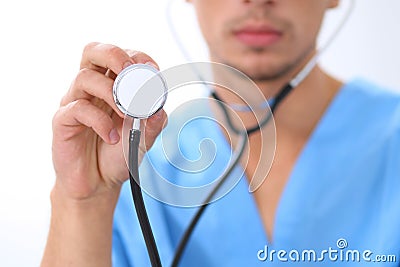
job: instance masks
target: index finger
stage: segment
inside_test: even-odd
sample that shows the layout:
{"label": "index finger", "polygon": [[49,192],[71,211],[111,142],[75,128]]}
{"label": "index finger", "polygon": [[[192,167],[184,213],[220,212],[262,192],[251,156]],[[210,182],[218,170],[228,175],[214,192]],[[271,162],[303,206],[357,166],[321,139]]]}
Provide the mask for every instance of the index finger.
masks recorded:
{"label": "index finger", "polygon": [[81,61],[80,68],[81,69],[87,68],[96,70],[102,72],[104,75],[108,69],[109,69],[115,73],[118,74],[125,68],[135,63],[133,59],[122,49],[114,45],[109,44],[95,43],[89,43],[84,49]]}

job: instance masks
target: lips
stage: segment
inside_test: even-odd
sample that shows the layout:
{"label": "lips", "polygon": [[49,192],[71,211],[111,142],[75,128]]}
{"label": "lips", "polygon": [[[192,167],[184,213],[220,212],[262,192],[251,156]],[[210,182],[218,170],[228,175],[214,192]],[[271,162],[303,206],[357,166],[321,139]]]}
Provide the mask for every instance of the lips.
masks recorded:
{"label": "lips", "polygon": [[239,41],[245,45],[253,47],[264,47],[272,45],[280,40],[282,36],[282,32],[275,29],[266,25],[247,25],[234,31],[234,35]]}

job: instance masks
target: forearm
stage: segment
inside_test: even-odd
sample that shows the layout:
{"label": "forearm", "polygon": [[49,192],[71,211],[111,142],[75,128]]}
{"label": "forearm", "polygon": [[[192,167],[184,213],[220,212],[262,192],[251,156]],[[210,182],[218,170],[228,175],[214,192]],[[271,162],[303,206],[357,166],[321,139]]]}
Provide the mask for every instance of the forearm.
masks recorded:
{"label": "forearm", "polygon": [[114,210],[119,194],[119,189],[94,198],[82,200],[71,200],[64,197],[54,189],[51,196],[52,208],[51,222],[49,234],[45,251],[42,262],[42,267],[53,266],[63,267],[64,266],[74,266],[78,267],[83,266],[87,267],[94,266],[98,267],[105,266],[111,267],[112,223]]}

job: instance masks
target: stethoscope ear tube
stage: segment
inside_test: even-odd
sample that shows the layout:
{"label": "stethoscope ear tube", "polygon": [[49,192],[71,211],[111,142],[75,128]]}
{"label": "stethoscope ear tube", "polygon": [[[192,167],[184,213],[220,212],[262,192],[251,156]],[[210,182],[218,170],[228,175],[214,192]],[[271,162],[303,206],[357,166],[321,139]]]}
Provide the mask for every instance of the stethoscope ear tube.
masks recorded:
{"label": "stethoscope ear tube", "polygon": [[[256,125],[250,128],[246,129],[245,133],[247,133],[247,135],[251,135],[253,133],[258,131],[270,121],[276,109],[286,97],[294,88],[290,83],[289,83],[282,87],[282,88],[274,99],[271,105],[270,111],[262,121],[261,121]],[[240,134],[244,131],[241,131],[235,127],[228,112],[221,99],[215,91],[211,91],[211,96],[215,99],[216,99],[223,112],[229,126],[232,131],[236,134]]]}
{"label": "stethoscope ear tube", "polygon": [[[279,105],[286,97],[294,88],[291,83],[288,83],[282,88],[274,99],[274,100],[271,106],[271,112],[274,113],[276,109]],[[263,125],[259,126],[262,127],[262,126]]]}

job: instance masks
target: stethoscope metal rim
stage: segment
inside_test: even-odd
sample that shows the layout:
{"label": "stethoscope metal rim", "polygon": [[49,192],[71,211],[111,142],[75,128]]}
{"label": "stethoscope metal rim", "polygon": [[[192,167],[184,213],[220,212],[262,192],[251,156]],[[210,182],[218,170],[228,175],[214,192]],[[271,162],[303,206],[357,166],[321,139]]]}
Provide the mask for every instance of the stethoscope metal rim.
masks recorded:
{"label": "stethoscope metal rim", "polygon": [[[134,64],[122,70],[117,76],[114,82],[113,89],[113,95],[114,101],[121,112],[130,117],[138,119],[146,119],[150,117],[162,109],[166,102],[168,93],[168,89],[166,81],[157,69],[147,64]],[[152,72],[159,78],[163,85],[163,90],[164,92],[162,96],[160,96],[161,100],[162,101],[158,102],[157,108],[152,109],[150,113],[144,114],[135,114],[131,113],[128,109],[121,104],[119,94],[119,90],[121,82],[130,72],[137,70],[138,69],[144,69],[148,70]]]}

